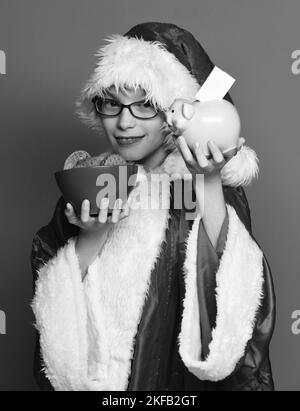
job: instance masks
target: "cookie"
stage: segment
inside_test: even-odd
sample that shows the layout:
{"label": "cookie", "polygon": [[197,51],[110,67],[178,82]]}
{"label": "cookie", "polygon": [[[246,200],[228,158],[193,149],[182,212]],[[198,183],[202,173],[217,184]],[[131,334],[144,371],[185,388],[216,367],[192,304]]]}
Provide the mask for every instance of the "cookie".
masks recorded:
{"label": "cookie", "polygon": [[105,158],[103,165],[107,166],[120,165],[127,165],[127,163],[125,159],[119,155],[117,154],[110,154],[109,156]]}
{"label": "cookie", "polygon": [[65,170],[70,169],[75,167],[78,162],[83,161],[91,157],[89,153],[85,151],[81,150],[78,150],[69,155],[66,160],[65,160],[63,169]]}
{"label": "cookie", "polygon": [[64,164],[64,170],[74,168],[92,167],[122,165],[133,164],[132,162],[128,162],[121,156],[117,154],[111,153],[103,153],[97,156],[91,156],[88,152],[81,150],[73,152],[71,155],[69,155]]}
{"label": "cookie", "polygon": [[83,167],[96,167],[102,165],[102,157],[100,156],[95,156],[97,157],[92,157],[84,159],[81,160],[77,162],[75,166],[76,168]]}

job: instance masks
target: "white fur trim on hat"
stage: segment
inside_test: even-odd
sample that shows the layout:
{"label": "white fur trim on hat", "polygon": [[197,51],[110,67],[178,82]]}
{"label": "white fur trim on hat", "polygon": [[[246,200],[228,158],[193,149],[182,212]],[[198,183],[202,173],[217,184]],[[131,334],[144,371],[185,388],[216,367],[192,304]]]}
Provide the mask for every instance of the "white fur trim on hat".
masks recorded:
{"label": "white fur trim on hat", "polygon": [[95,55],[99,60],[92,75],[84,87],[79,98],[76,103],[77,110],[76,111],[82,121],[94,129],[101,130],[101,122],[99,118],[96,114],[91,100],[94,96],[98,95],[102,96],[106,89],[111,86],[115,86],[117,90],[125,86],[135,89],[139,87],[145,90],[146,96],[156,107],[162,110],[167,110],[176,98],[183,98],[190,99],[194,97],[200,86],[195,78],[189,71],[172,53],[167,50],[163,44],[157,41],[153,42],[134,37],[129,37],[116,34],[109,37],[105,40],[109,43],[100,48]]}

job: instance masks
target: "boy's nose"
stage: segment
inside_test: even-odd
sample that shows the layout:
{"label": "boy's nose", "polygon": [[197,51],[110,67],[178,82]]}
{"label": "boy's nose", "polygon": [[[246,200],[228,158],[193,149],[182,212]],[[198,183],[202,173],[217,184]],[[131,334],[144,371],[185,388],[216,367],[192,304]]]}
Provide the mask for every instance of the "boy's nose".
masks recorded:
{"label": "boy's nose", "polygon": [[118,124],[121,129],[131,128],[135,126],[135,119],[132,115],[129,110],[129,108],[124,107],[118,118]]}

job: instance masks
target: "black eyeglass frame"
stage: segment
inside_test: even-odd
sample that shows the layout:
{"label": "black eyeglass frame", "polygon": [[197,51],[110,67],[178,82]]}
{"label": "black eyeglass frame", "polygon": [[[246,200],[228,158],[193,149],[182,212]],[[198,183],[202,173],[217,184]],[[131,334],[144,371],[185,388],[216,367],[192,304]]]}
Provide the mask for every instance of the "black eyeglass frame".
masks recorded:
{"label": "black eyeglass frame", "polygon": [[[116,117],[120,115],[124,108],[128,108],[132,116],[135,118],[143,120],[147,120],[155,118],[159,113],[160,112],[155,109],[156,113],[154,116],[150,117],[140,117],[135,115],[132,111],[131,106],[135,104],[145,102],[145,100],[136,101],[132,103],[127,105],[119,103],[120,107],[120,111],[116,114],[105,114],[100,112],[97,107],[97,104],[96,104],[98,100],[105,100],[98,96],[96,96],[92,98],[92,103],[94,104],[97,114],[103,117]],[[112,100],[114,99],[109,99]]]}

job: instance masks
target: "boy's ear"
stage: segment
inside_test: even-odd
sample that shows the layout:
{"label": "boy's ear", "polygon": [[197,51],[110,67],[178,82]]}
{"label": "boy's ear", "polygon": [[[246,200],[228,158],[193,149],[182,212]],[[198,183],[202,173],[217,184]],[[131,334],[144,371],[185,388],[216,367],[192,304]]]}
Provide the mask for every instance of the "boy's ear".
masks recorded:
{"label": "boy's ear", "polygon": [[188,120],[192,119],[193,115],[194,117],[195,110],[194,106],[192,104],[188,103],[183,103],[182,108],[182,113],[184,118]]}

